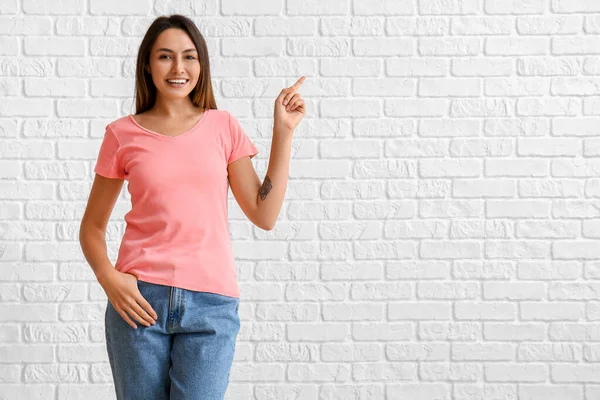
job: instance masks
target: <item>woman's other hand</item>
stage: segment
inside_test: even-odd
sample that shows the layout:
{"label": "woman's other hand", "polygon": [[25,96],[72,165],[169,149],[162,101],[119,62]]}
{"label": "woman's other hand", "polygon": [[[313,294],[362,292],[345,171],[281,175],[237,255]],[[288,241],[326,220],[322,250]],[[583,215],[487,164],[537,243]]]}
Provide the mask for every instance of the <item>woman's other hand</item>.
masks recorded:
{"label": "woman's other hand", "polygon": [[98,282],[103,288],[109,300],[115,309],[127,323],[135,329],[137,329],[136,324],[128,317],[130,316],[139,322],[146,326],[154,325],[157,318],[157,314],[140,292],[137,285],[137,278],[133,275],[115,270]]}

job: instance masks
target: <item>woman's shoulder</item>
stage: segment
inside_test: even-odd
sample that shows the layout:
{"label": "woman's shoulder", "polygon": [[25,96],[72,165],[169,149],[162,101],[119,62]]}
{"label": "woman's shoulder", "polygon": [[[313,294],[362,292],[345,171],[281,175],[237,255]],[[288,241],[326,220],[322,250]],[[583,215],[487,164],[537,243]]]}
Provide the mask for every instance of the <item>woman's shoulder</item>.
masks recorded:
{"label": "woman's shoulder", "polygon": [[232,112],[222,109],[208,109],[204,112],[208,112],[207,119],[207,123],[209,120],[209,124],[214,127],[222,127],[224,128],[229,126],[230,120],[233,116]]}
{"label": "woman's shoulder", "polygon": [[111,121],[106,125],[106,129],[111,129],[116,133],[121,130],[124,125],[128,124],[130,119],[132,116],[131,114],[127,114],[117,118]]}
{"label": "woman's shoulder", "polygon": [[228,117],[229,119],[230,112],[226,110],[218,109],[207,109],[207,111],[208,111],[215,116],[227,119]]}

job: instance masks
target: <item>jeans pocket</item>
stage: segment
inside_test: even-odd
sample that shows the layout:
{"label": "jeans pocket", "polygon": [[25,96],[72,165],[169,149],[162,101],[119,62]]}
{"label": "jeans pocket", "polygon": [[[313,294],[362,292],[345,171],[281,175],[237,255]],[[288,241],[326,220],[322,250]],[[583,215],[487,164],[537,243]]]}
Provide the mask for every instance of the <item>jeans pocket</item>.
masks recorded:
{"label": "jeans pocket", "polygon": [[112,312],[111,308],[112,304],[107,300],[107,305],[105,313],[105,345],[109,361],[111,365],[113,364],[112,351],[112,334],[111,330],[112,328],[110,319],[111,315],[108,314]]}

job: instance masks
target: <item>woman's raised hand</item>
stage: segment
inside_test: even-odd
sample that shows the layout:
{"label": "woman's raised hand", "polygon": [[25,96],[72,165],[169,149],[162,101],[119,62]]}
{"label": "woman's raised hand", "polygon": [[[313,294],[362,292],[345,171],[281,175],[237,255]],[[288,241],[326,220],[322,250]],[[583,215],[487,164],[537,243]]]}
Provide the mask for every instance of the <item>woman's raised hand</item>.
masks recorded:
{"label": "woman's raised hand", "polygon": [[293,131],[305,115],[306,111],[305,103],[301,95],[297,92],[304,81],[307,78],[303,75],[295,84],[290,87],[283,89],[275,100],[274,115],[274,129],[281,129],[288,132]]}

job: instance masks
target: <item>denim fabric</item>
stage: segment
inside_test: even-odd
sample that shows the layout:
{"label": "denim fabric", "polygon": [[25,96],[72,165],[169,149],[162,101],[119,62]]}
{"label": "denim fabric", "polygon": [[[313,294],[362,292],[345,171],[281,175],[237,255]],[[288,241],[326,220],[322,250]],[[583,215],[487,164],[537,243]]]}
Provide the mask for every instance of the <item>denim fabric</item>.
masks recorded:
{"label": "denim fabric", "polygon": [[131,318],[139,328],[135,329],[126,323],[108,300],[105,316],[106,345],[114,382],[117,400],[223,400],[229,381],[229,376],[234,356],[236,340],[240,327],[238,298],[206,292],[199,292],[137,280],[139,291],[157,313],[157,323],[148,327]]}

